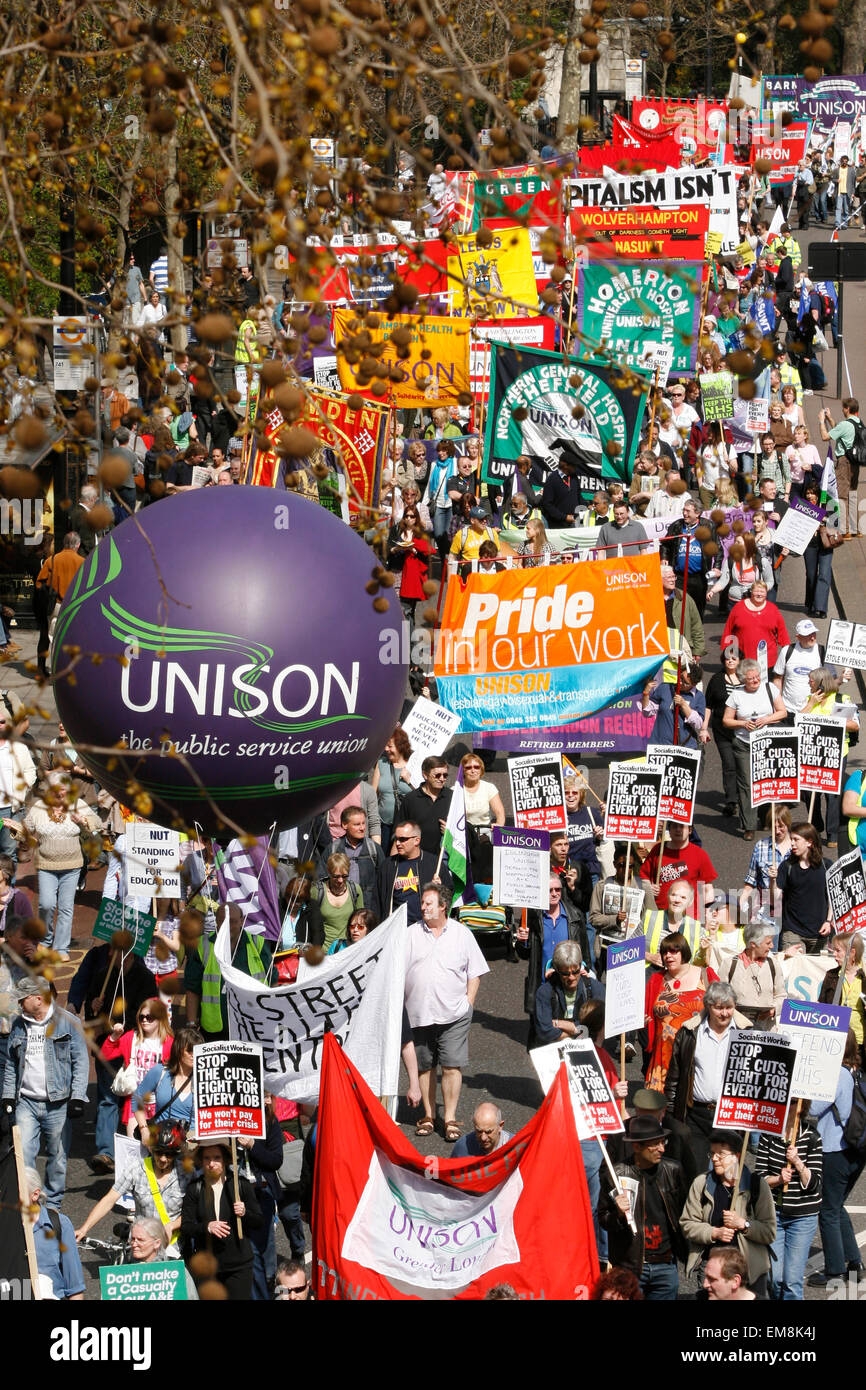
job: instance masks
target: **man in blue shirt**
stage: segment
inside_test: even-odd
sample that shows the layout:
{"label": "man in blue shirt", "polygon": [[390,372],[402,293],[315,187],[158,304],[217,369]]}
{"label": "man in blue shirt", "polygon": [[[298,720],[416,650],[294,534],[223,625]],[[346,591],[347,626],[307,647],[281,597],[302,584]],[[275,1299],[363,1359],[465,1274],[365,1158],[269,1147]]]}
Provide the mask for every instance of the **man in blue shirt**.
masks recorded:
{"label": "man in blue shirt", "polygon": [[[41,1204],[41,1180],[36,1169],[28,1166],[25,1170],[25,1179],[29,1192],[29,1199],[32,1204],[40,1204],[39,1214],[33,1226],[33,1231],[38,1271],[43,1283],[50,1282],[56,1300],[84,1300],[85,1281],[76,1242],[74,1228],[70,1219],[54,1209],[50,1210]],[[45,1290],[43,1297],[49,1296]]]}
{"label": "man in blue shirt", "polygon": [[[717,549],[706,555],[703,549],[703,542],[716,542],[715,530],[711,520],[701,518],[697,504],[691,498],[683,503],[682,518],[672,523],[667,536],[662,542],[662,555],[673,567],[677,575],[684,578],[684,589],[693,598],[702,619],[705,610],[707,591],[707,576],[714,555],[718,553]],[[688,547],[688,573],[686,574],[686,551]],[[701,535],[697,534],[700,527]]]}

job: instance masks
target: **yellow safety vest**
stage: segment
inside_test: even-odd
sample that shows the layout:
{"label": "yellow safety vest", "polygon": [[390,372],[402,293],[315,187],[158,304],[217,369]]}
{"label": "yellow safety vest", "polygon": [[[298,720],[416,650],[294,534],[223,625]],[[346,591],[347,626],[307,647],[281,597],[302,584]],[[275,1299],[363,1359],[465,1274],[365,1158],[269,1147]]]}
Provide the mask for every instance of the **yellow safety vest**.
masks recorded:
{"label": "yellow safety vest", "polygon": [[245,342],[245,335],[248,329],[252,328],[255,333],[258,327],[254,320],[247,318],[241,323],[236,341],[235,362],[241,364],[259,361],[261,356],[257,346],[253,347],[252,352],[248,351]]}
{"label": "yellow safety vest", "polygon": [[644,914],[642,929],[646,939],[646,954],[658,954],[662,938],[674,931],[678,931],[686,938],[693,958],[699,950],[701,927],[698,921],[686,916],[679,925],[669,926],[667,912],[659,909],[648,909]]}
{"label": "yellow safety vest", "polygon": [[[165,1227],[170,1227],[171,1223],[154,1170],[152,1159],[148,1156],[144,1161],[144,1168],[158,1218]],[[177,1244],[178,1231],[174,1230],[169,1245]]]}
{"label": "yellow safety vest", "polygon": [[[206,956],[203,941],[200,937],[198,944],[199,955],[203,962],[203,975],[200,1023],[205,1032],[215,1033],[220,1032],[223,1026],[220,1000],[222,980],[221,970],[215,954],[215,941],[208,940]],[[255,943],[251,937],[247,936],[247,975],[260,982],[264,982],[267,972]]]}

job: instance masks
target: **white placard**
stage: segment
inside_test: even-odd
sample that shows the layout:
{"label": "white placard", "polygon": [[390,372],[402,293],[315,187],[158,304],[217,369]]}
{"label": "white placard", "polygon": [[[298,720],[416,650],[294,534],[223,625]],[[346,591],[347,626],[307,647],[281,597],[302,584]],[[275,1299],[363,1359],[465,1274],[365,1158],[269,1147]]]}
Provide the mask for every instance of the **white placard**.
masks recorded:
{"label": "white placard", "polygon": [[825,663],[843,667],[862,670],[866,669],[866,624],[856,623],[840,620],[831,620],[825,657]]}
{"label": "white placard", "polygon": [[767,433],[769,426],[769,402],[763,398],[756,397],[747,402],[745,417],[745,428],[754,433]]}
{"label": "white placard", "polygon": [[180,851],[180,832],[162,828],[147,822],[134,821],[127,829],[124,862],[125,894],[144,898],[182,898],[182,889],[179,869]]}
{"label": "white placard", "polygon": [[443,754],[460,725],[461,716],[446,709],[440,704],[424,696],[419,696],[402,725],[413,751],[408,763],[408,771],[413,787],[419,787],[423,780],[421,765],[426,757]]}
{"label": "white placard", "polygon": [[548,832],[508,827],[493,827],[493,901],[500,905],[547,910],[549,906],[549,883],[550,875],[549,836]]}
{"label": "white placard", "polygon": [[623,942],[609,945],[607,949],[607,964],[605,1004],[605,1036],[612,1037],[643,1027],[645,1022],[646,970],[646,937],[642,935],[630,938]]}

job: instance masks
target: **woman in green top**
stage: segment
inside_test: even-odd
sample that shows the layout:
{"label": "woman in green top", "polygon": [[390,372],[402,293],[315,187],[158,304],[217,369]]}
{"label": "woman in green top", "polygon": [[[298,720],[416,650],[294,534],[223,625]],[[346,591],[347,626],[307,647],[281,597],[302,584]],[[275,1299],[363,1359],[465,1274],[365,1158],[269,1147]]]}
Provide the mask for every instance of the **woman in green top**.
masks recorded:
{"label": "woman in green top", "polygon": [[319,904],[324,930],[324,950],[329,951],[332,944],[346,935],[349,920],[355,911],[364,906],[363,894],[359,885],[349,882],[350,863],[346,855],[338,852],[331,855],[326,862],[328,878],[320,887],[321,896]]}

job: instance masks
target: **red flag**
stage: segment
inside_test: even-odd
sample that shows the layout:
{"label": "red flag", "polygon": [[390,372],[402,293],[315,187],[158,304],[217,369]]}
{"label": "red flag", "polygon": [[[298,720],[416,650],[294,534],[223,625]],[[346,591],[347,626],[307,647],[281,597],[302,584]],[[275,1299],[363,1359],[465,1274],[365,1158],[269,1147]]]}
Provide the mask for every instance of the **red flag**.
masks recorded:
{"label": "red flag", "polygon": [[313,1289],[317,1300],[480,1299],[489,1287],[507,1281],[522,1298],[567,1300],[586,1299],[598,1273],[591,1209],[564,1065],[536,1115],[510,1142],[487,1158],[447,1159],[420,1155],[379,1103],[331,1033],[324,1038],[313,1206]]}

